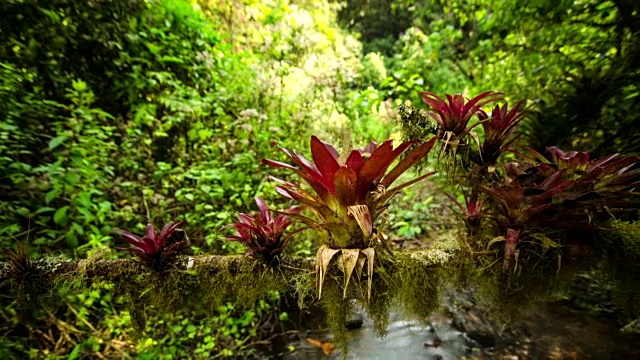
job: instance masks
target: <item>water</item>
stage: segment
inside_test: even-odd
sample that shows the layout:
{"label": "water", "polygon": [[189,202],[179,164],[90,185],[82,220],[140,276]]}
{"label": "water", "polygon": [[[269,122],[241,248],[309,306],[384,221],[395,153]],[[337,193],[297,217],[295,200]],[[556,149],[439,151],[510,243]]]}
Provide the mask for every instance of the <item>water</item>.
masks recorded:
{"label": "water", "polygon": [[[387,335],[381,338],[376,333],[371,321],[361,312],[357,315],[363,318],[363,327],[349,332],[347,359],[426,359],[443,360],[466,359],[617,359],[640,359],[640,336],[631,336],[620,333],[618,325],[613,320],[577,311],[566,304],[555,302],[543,303],[529,311],[523,318],[505,327],[489,319],[483,314],[484,310],[463,294],[458,293],[444,300],[442,309],[424,319],[407,319],[398,311],[392,311]],[[342,359],[344,355],[337,350],[329,355],[323,353],[322,349],[306,340],[302,339],[289,344],[296,350],[284,352],[281,357],[288,360],[311,359]],[[309,336],[331,343],[331,334],[318,332]]]}

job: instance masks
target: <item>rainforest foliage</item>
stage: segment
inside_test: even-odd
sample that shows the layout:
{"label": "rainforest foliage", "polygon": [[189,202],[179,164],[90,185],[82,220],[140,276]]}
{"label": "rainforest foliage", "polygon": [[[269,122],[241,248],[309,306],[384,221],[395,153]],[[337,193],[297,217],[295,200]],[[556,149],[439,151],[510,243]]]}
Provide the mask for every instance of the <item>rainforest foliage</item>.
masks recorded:
{"label": "rainforest foliage", "polygon": [[[17,266],[28,267],[25,256],[122,257],[126,254],[104,251],[130,243],[130,250],[158,270],[178,254],[251,254],[272,264],[279,255],[318,256],[318,264],[329,263],[339,247],[347,267],[373,276],[374,254],[382,253],[388,237],[422,241],[450,223],[444,201],[453,204],[470,234],[491,227],[491,236],[469,246],[479,251],[499,242],[505,269],[514,268],[519,250],[532,252],[571,244],[571,251],[593,252],[598,246],[554,241],[531,228],[573,230],[560,215],[570,215],[575,223],[598,227],[614,216],[631,221],[638,202],[623,195],[637,187],[640,113],[640,6],[636,0],[506,1],[433,0],[319,1],[253,0],[5,0],[0,3],[0,213],[0,247],[16,249],[17,241],[28,245],[7,253]],[[211,357],[245,357],[255,352],[269,328],[289,321],[282,304],[289,295],[276,290],[246,303],[220,302],[214,310],[192,309],[169,318],[148,307],[146,326],[122,305],[129,301],[108,284],[94,284],[86,290],[56,289],[63,301],[42,311],[46,316],[31,317],[12,298],[2,297],[0,357],[75,358],[99,353],[111,358],[133,353],[142,358]],[[400,182],[423,180],[393,197],[387,186],[427,156],[440,172],[432,177],[416,174]],[[285,151],[300,169],[281,163],[279,148],[299,151]],[[288,197],[313,210],[317,218],[308,218]],[[295,218],[318,232],[303,231],[295,224],[282,236]],[[620,248],[637,249],[637,237],[629,236]],[[327,297],[341,298],[343,288],[329,288]],[[312,186],[312,194],[299,187],[300,176]],[[389,206],[384,225],[374,221]],[[615,225],[631,234],[637,225]],[[442,197],[436,187],[443,187],[452,201]],[[147,224],[168,225],[160,232]],[[376,174],[361,169],[376,166]]]}

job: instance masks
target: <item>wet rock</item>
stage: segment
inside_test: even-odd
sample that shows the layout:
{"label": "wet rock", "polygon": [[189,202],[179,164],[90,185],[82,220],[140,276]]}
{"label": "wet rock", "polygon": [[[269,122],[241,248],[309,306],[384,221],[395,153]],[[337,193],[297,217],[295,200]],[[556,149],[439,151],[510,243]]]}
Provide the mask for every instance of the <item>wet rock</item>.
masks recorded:
{"label": "wet rock", "polygon": [[429,325],[424,329],[429,333],[434,333],[435,331],[435,329],[433,325]]}
{"label": "wet rock", "polygon": [[353,330],[361,328],[363,325],[364,320],[363,319],[359,319],[355,318],[357,319],[351,319],[347,320],[346,324],[346,328],[349,330]]}
{"label": "wet rock", "polygon": [[468,337],[475,341],[484,347],[493,347],[496,343],[495,335],[496,331],[490,322],[470,312],[468,313],[460,313],[456,314],[453,322],[453,326],[460,331],[466,333]]}
{"label": "wet rock", "polygon": [[495,346],[496,342],[494,335],[485,331],[479,330],[476,330],[478,329],[467,332],[467,334],[470,338],[474,340],[484,347],[491,347]]}
{"label": "wet rock", "polygon": [[345,325],[348,330],[353,330],[361,328],[363,325],[365,317],[365,313],[363,309],[357,309],[355,313],[348,318],[347,319]]}
{"label": "wet rock", "polygon": [[425,347],[438,347],[442,345],[442,340],[436,337],[436,338],[429,340],[427,340],[424,344]]}

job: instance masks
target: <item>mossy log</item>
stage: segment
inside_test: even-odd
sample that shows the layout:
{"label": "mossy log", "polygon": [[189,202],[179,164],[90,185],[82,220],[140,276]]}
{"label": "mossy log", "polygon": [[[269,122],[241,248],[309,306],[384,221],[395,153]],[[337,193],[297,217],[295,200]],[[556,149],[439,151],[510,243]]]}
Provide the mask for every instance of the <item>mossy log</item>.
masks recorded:
{"label": "mossy log", "polygon": [[[50,258],[44,258],[29,261],[30,267],[29,274],[38,277],[39,281],[74,281],[80,279],[92,281],[116,281],[136,275],[140,275],[153,271],[144,264],[136,259],[114,259],[108,260],[91,258],[87,259],[69,260]],[[166,271],[195,271],[202,273],[214,274],[223,269],[233,275],[239,272],[256,270],[255,264],[259,264],[259,260],[241,255],[203,255],[201,256],[180,256],[168,267]],[[425,266],[430,266],[446,263],[453,255],[453,251],[441,250],[423,250],[413,252],[399,253],[394,256],[401,263],[413,262]],[[315,258],[296,258],[286,257],[281,260],[279,264],[274,266],[284,273],[292,271],[313,271],[315,266]],[[0,283],[14,279],[16,275],[9,262],[1,262],[0,267]]]}

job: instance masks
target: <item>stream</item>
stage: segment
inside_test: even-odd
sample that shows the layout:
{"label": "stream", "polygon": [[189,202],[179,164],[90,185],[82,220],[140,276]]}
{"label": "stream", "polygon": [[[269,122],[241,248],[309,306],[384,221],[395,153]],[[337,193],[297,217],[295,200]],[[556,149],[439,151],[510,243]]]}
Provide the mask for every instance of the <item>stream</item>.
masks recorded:
{"label": "stream", "polygon": [[[550,301],[534,307],[518,320],[505,327],[485,316],[486,310],[476,303],[473,291],[455,291],[445,296],[440,310],[423,319],[414,319],[403,316],[402,312],[392,310],[386,336],[381,338],[376,334],[371,321],[363,311],[358,311],[350,322],[357,325],[350,331],[347,359],[429,359],[439,360],[460,359],[497,359],[504,360],[527,359],[640,359],[640,336],[622,334],[616,322],[605,317],[592,315],[565,301]],[[330,348],[331,334],[324,332],[308,332],[293,342],[277,357],[289,360],[316,359],[343,359],[343,354],[338,351],[324,351],[314,339]]]}

